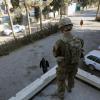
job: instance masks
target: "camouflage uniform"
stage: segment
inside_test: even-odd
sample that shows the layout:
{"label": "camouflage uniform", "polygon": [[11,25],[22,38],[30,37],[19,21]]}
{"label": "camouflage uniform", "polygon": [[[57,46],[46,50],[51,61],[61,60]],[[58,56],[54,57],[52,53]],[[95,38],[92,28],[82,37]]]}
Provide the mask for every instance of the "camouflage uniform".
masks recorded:
{"label": "camouflage uniform", "polygon": [[[71,39],[72,41],[73,36],[71,34],[67,37],[62,37],[64,38],[60,39],[57,41],[56,42],[53,48],[53,55],[56,57],[58,66],[56,70],[57,79],[58,91],[58,95],[61,100],[65,99],[64,98],[65,89],[67,88],[70,93],[71,91],[71,90],[74,86],[74,78],[76,74],[78,69],[77,67],[78,63],[75,63],[71,64],[71,59],[68,43]],[[68,81],[68,85],[66,85],[66,78]]]}

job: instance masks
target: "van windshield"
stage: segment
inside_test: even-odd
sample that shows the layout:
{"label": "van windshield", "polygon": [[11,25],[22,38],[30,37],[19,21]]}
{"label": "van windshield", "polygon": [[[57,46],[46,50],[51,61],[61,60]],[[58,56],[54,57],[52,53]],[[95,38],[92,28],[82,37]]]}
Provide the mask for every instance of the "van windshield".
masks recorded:
{"label": "van windshield", "polygon": [[90,54],[87,58],[93,61],[94,61],[98,58],[95,56],[91,55]]}
{"label": "van windshield", "polygon": [[89,55],[87,58],[100,64],[100,58],[97,57],[92,55]]}

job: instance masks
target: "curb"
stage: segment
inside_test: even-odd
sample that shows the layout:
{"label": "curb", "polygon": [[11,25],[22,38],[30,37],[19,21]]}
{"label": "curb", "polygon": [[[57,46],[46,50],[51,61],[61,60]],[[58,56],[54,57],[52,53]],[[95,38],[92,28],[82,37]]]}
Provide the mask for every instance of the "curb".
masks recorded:
{"label": "curb", "polygon": [[79,68],[78,71],[78,72],[76,76],[78,78],[87,83],[88,83],[93,86],[99,89],[100,89],[100,78],[94,75],[92,75],[92,74],[85,71]]}
{"label": "curb", "polygon": [[[14,96],[7,100],[27,100],[34,96],[35,95],[42,89],[47,85],[54,79],[56,78],[56,69],[57,65],[55,66],[45,74],[43,75],[32,83],[30,84],[25,88],[20,91]],[[89,73],[85,71],[84,71],[79,68],[78,71],[78,72],[76,76],[78,78],[86,82],[87,83],[88,83],[98,88],[99,90],[100,88],[100,78],[96,76],[92,75]]]}
{"label": "curb", "polygon": [[43,75],[39,78],[37,79],[26,87],[20,91],[14,96],[7,100],[28,100],[36,94],[48,84],[54,79],[55,79],[56,75],[55,73],[56,71],[56,67],[58,66],[56,66],[49,71]]}

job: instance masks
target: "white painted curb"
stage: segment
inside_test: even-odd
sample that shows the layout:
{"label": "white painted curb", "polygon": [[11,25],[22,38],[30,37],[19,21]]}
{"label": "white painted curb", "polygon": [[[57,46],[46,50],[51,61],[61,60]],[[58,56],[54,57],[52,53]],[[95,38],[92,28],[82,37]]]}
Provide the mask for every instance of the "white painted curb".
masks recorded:
{"label": "white painted curb", "polygon": [[37,93],[42,89],[49,83],[54,79],[55,79],[56,75],[55,71],[56,73],[56,67],[58,66],[56,66],[49,71],[36,80],[25,88],[20,91],[16,94],[16,96],[10,98],[9,100],[28,100],[29,99]]}
{"label": "white painted curb", "polygon": [[85,71],[79,68],[78,71],[77,75],[75,76],[78,78],[96,87],[100,89],[100,78],[94,75],[92,75],[92,74]]}
{"label": "white painted curb", "polygon": [[[17,93],[16,96],[10,98],[9,100],[28,100],[29,99],[37,93],[42,89],[49,83],[54,79],[55,79],[56,75],[56,67],[58,66],[56,66],[53,68],[45,74],[43,75],[35,81],[22,90]],[[77,73],[76,77],[92,85],[100,89],[100,78],[90,74],[90,73],[87,72],[80,69],[78,69],[78,73]]]}

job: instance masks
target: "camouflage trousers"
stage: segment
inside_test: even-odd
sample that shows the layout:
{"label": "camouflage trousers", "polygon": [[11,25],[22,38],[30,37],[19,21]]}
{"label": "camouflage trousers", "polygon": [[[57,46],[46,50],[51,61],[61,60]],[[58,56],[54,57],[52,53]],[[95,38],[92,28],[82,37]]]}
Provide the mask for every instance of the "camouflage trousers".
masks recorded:
{"label": "camouflage trousers", "polygon": [[[68,90],[73,88],[74,86],[74,79],[77,72],[77,68],[75,64],[73,65],[66,65],[63,63],[58,63],[58,69],[57,67],[56,72],[57,78],[56,76],[57,79],[58,93],[59,98],[64,98],[64,94],[66,89],[68,89]],[[66,83],[67,80],[67,85]]]}

